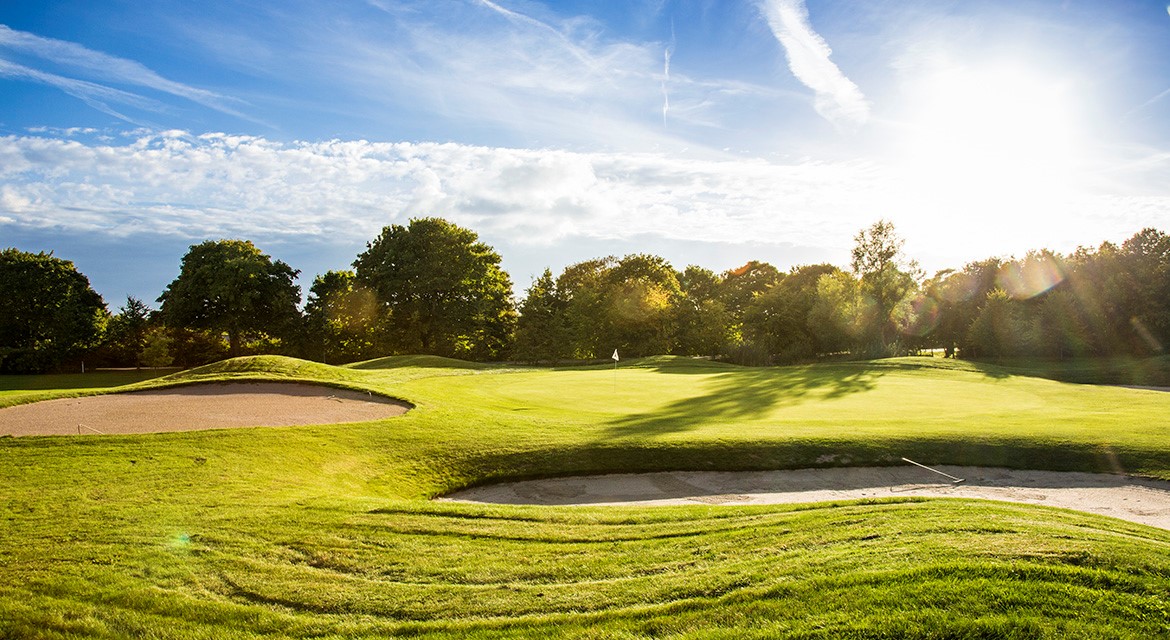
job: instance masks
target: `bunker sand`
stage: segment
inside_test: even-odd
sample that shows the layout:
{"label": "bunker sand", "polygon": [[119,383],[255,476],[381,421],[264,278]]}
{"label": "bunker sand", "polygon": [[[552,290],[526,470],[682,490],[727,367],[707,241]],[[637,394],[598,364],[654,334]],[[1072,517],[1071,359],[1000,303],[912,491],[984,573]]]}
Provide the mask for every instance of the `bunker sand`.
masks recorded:
{"label": "bunker sand", "polygon": [[137,392],[50,400],[0,409],[0,436],[134,434],[248,427],[270,427],[371,421],[401,415],[409,409],[409,405],[376,395],[315,385],[291,383],[221,383],[193,385]]}
{"label": "bunker sand", "polygon": [[546,479],[477,487],[445,496],[444,500],[500,504],[649,506],[694,504],[737,505],[783,504],[894,497],[942,497],[987,499],[1067,508],[1114,517],[1170,530],[1170,482],[1104,474],[1015,470],[979,467],[937,466],[938,470],[965,479],[959,485],[923,469],[912,467],[844,468],[751,472],[679,472],[590,476]]}

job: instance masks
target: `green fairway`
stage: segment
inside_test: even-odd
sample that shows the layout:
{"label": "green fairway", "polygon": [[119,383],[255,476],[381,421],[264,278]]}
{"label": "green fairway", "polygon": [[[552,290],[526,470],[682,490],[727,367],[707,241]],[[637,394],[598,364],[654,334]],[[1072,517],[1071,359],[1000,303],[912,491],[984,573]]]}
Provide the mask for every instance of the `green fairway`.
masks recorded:
{"label": "green fairway", "polygon": [[[426,499],[468,485],[507,479],[587,473],[896,464],[902,455],[933,463],[1136,473],[1170,480],[1170,393],[1064,383],[1013,374],[1007,369],[930,358],[760,369],[673,358],[648,359],[613,367],[546,369],[479,365],[432,358],[387,358],[342,368],[271,356],[234,360],[133,384],[132,388],[235,379],[301,380],[379,392],[416,405],[405,417],[361,424],[193,432],[136,436],[0,438],[0,638],[112,638],[383,637],[396,634],[442,637],[739,638],[745,637],[864,638],[1149,638],[1170,636],[1170,532],[1098,516],[1030,506],[959,500],[886,500],[795,507],[541,508],[434,503]],[[3,377],[0,407],[50,395],[95,392],[99,381],[28,396]]]}

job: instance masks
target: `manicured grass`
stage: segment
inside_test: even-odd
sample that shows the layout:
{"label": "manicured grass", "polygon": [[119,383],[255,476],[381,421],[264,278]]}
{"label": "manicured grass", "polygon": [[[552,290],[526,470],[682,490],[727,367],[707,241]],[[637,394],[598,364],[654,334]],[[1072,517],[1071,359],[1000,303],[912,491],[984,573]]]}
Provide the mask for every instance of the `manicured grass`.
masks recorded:
{"label": "manicured grass", "polygon": [[1170,532],[1077,512],[978,501],[890,500],[794,507],[554,508],[461,505],[424,500],[447,490],[503,478],[670,469],[749,469],[895,463],[902,454],[927,462],[1084,470],[1119,469],[1170,479],[1167,433],[1170,394],[1070,384],[1016,375],[994,366],[922,358],[759,370],[663,357],[608,367],[545,369],[476,366],[427,358],[389,358],[342,368],[268,356],[234,360],[133,385],[137,387],[236,379],[298,379],[378,391],[416,404],[406,417],[356,425],[230,430],[137,436],[0,438],[0,638],[115,638],[382,637],[395,634],[443,637],[738,638],[742,637],[867,638],[1149,638],[1170,636]]}
{"label": "manicured grass", "polygon": [[33,401],[47,397],[58,397],[67,390],[76,394],[85,394],[105,391],[111,388],[140,382],[164,376],[174,371],[163,369],[142,369],[138,370],[106,370],[83,373],[74,373],[39,375],[0,375],[0,407],[16,403]]}

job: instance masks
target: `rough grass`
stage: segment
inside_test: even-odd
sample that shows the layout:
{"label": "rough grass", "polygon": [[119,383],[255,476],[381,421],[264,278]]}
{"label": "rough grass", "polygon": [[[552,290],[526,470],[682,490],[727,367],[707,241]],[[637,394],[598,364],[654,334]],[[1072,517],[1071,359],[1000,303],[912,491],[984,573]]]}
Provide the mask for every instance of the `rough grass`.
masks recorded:
{"label": "rough grass", "polygon": [[461,505],[423,500],[447,490],[497,479],[577,473],[675,469],[752,469],[894,462],[902,454],[929,462],[1088,470],[1112,468],[1170,478],[1166,441],[1170,394],[1074,385],[1016,375],[1000,367],[920,359],[750,370],[702,361],[660,358],[608,366],[543,370],[470,366],[425,358],[400,358],[336,367],[283,358],[245,358],[137,384],[142,386],[243,379],[297,380],[376,390],[417,404],[406,417],[358,425],[196,432],[143,436],[3,438],[0,447],[0,638],[192,638],[425,636],[429,637],[958,638],[1149,638],[1170,636],[1170,532],[1091,515],[1030,506],[955,500],[886,500],[795,507],[553,508]]}

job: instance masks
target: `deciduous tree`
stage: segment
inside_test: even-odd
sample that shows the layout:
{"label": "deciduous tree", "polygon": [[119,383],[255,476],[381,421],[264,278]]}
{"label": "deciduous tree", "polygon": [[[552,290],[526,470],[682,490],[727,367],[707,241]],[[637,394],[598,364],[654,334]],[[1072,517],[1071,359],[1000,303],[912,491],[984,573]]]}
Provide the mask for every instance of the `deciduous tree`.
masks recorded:
{"label": "deciduous tree", "polygon": [[476,233],[439,218],[412,219],[407,226],[386,226],[354,263],[357,282],[373,290],[389,319],[393,341],[399,351],[476,359],[496,359],[504,356],[509,348],[516,318],[510,278],[500,265],[501,258],[491,247],[480,241]]}
{"label": "deciduous tree", "polygon": [[863,332],[872,355],[886,355],[893,341],[898,322],[896,315],[900,307],[916,289],[920,274],[916,263],[906,258],[903,252],[904,240],[897,236],[894,226],[891,222],[880,220],[856,235],[851,253],[851,270],[859,280],[861,291],[872,307],[872,312]]}
{"label": "deciduous tree", "polygon": [[373,291],[357,283],[356,276],[352,271],[330,271],[315,278],[311,286],[305,308],[305,348],[308,355],[321,361],[334,364],[355,361],[379,355],[375,353],[380,315],[378,303]]}
{"label": "deciduous tree", "polygon": [[0,251],[0,293],[4,301],[4,311],[0,313],[0,372],[41,372],[54,368],[67,359],[95,345],[100,337],[108,316],[103,299],[91,287],[87,278],[76,269],[73,263],[44,253],[33,254],[11,248]]}
{"label": "deciduous tree", "polygon": [[171,328],[206,330],[227,333],[230,355],[239,355],[245,339],[283,337],[290,333],[299,317],[300,287],[293,283],[299,272],[282,261],[274,261],[247,240],[219,240],[193,245],[182,259],[179,276],[169,284],[158,300],[165,323]]}

